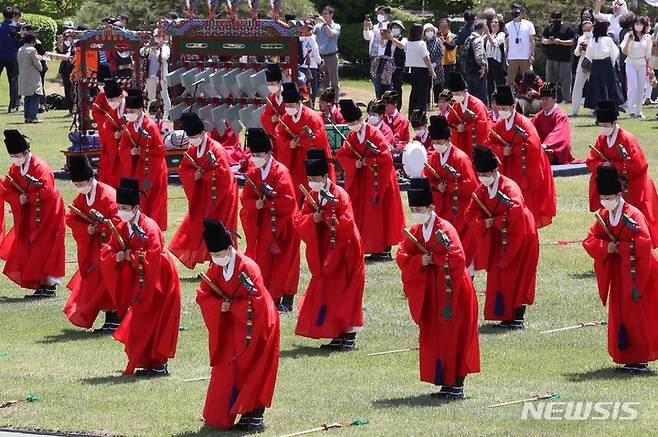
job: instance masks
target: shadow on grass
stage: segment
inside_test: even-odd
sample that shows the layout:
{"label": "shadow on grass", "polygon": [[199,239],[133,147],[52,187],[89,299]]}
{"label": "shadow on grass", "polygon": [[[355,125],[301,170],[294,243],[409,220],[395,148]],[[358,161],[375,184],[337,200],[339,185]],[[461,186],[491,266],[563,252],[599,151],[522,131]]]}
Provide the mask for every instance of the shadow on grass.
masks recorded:
{"label": "shadow on grass", "polygon": [[167,379],[168,377],[153,378],[132,376],[126,376],[122,374],[112,374],[114,375],[109,375],[97,377],[84,378],[79,380],[82,384],[89,385],[101,385],[110,384],[115,385],[136,383],[140,381],[144,381],[157,380],[161,378]]}
{"label": "shadow on grass", "polygon": [[372,406],[375,408],[387,408],[410,407],[436,407],[443,406],[450,402],[439,398],[431,397],[429,393],[425,393],[399,398],[378,399],[372,402]]}
{"label": "shadow on grass", "polygon": [[309,356],[328,356],[334,354],[341,354],[341,352],[328,350],[329,349],[320,349],[319,344],[317,347],[313,346],[301,346],[297,345],[290,349],[280,351],[280,358],[297,358]]}
{"label": "shadow on grass", "polygon": [[645,378],[654,377],[657,375],[653,370],[646,374],[642,374],[625,372],[621,372],[617,370],[620,367],[606,367],[608,368],[593,369],[588,371],[568,373],[563,375],[571,382],[577,382],[601,380],[622,380],[637,377]]}
{"label": "shadow on grass", "polygon": [[589,270],[591,271],[581,272],[573,272],[569,273],[569,276],[573,279],[588,279],[595,278],[595,274],[594,270]]}
{"label": "shadow on grass", "polygon": [[105,338],[103,337],[111,338],[111,335],[108,334],[96,333],[92,331],[72,329],[68,328],[63,330],[59,334],[47,336],[37,342],[37,343],[42,344],[50,344],[63,342],[83,340]]}
{"label": "shadow on grass", "polygon": [[10,304],[22,302],[26,303],[31,301],[22,297],[16,297],[0,296],[0,304],[5,303]]}
{"label": "shadow on grass", "polygon": [[181,277],[179,278],[180,282],[191,283],[200,283],[201,281],[201,280],[198,275],[194,275],[196,276],[186,277]]}
{"label": "shadow on grass", "polygon": [[[192,437],[211,436],[215,436],[219,435],[224,436],[239,436],[250,435],[254,434],[247,431],[231,430],[225,430],[203,426],[197,431],[190,431],[178,434],[173,435],[172,437]],[[267,423],[265,429],[267,432]]]}
{"label": "shadow on grass", "polygon": [[508,333],[513,332],[518,332],[498,327],[498,323],[488,323],[486,324],[480,325],[478,330],[479,334],[490,335],[495,335]]}

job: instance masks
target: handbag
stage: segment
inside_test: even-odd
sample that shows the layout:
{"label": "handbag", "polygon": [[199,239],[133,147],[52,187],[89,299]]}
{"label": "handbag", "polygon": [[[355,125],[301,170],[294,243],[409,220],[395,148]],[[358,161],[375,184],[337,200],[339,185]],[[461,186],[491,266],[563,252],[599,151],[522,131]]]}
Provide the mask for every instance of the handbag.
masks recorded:
{"label": "handbag", "polygon": [[586,57],[585,56],[581,62],[581,69],[585,72],[591,72],[591,68],[592,64],[590,59]]}

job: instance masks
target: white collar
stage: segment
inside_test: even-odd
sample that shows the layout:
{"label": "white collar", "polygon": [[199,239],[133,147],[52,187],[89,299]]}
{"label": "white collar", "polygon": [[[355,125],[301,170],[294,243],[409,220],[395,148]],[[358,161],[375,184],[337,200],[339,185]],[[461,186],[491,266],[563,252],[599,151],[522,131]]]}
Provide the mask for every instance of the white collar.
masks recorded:
{"label": "white collar", "polygon": [[207,135],[204,135],[204,136],[201,143],[198,147],[196,151],[197,158],[201,158],[204,155],[207,144]]}
{"label": "white collar", "polygon": [[88,206],[92,206],[94,203],[97,191],[97,182],[95,178],[92,178],[92,187],[90,193],[86,194],[85,196],[86,202]]}
{"label": "white collar", "polygon": [[391,122],[392,122],[394,118],[398,115],[398,110],[396,109],[394,113],[390,115],[386,114],[385,115],[390,123]]}
{"label": "white collar", "polygon": [[430,219],[422,225],[422,231],[424,242],[428,242],[431,238],[432,237],[432,233],[436,218],[436,214],[433,210],[431,213]]}
{"label": "white collar", "polygon": [[282,94],[275,94],[275,100],[277,104],[277,105],[281,105],[283,101],[283,99]]}
{"label": "white collar", "polygon": [[460,104],[463,113],[467,109],[469,94],[467,91],[464,95],[464,100]]}
{"label": "white collar", "polygon": [[607,147],[610,148],[615,144],[618,134],[619,130],[619,126],[615,123],[612,134],[606,138],[607,142]]}
{"label": "white collar", "polygon": [[30,151],[28,149],[28,153],[24,163],[21,165],[20,169],[20,173],[23,177],[24,176],[28,173],[31,163],[32,155]]}
{"label": "white collar", "polygon": [[137,120],[135,120],[134,125],[135,132],[138,132],[139,130],[142,126],[144,119],[145,115],[143,110]]}
{"label": "white collar", "polygon": [[549,116],[553,114],[558,107],[558,105],[556,102],[555,105],[548,111],[544,111],[544,114],[547,116]]}
{"label": "white collar", "polygon": [[224,280],[227,282],[231,279],[234,273],[236,262],[237,253],[235,249],[232,247],[230,248],[231,252],[229,263],[226,266],[222,267],[222,271]]}
{"label": "white collar", "polygon": [[421,142],[425,143],[429,134],[429,132],[428,128],[425,128],[424,133],[419,137],[418,137]]}
{"label": "white collar", "polygon": [[[323,197],[318,193],[319,204],[320,206],[324,206],[328,201],[329,200]],[[330,191],[331,183],[331,181],[328,177],[325,183],[324,188],[328,193]]]}
{"label": "white collar", "polygon": [[[139,209],[135,215],[133,222],[136,224],[139,224],[139,220],[141,216],[141,212]],[[133,236],[132,235],[134,232],[131,224],[130,221],[126,223],[127,225],[129,236]]]}
{"label": "white collar", "polygon": [[514,124],[514,121],[516,113],[515,109],[514,111],[513,109],[512,112],[510,116],[506,121],[505,119],[505,126],[506,130],[511,130]]}
{"label": "white collar", "polygon": [[265,180],[269,174],[272,164],[273,159],[271,155],[265,166],[260,168],[261,176],[261,180]]}
{"label": "white collar", "polygon": [[440,154],[440,162],[442,166],[445,165],[449,157],[452,147],[452,143],[448,141],[448,145],[446,150],[444,153]]}
{"label": "white collar", "polygon": [[500,174],[501,173],[497,172],[494,181],[492,185],[487,187],[489,196],[490,199],[496,198],[495,197],[498,191],[499,186]]}
{"label": "white collar", "polygon": [[300,103],[300,109],[293,117],[292,115],[292,119],[294,123],[298,123],[303,113],[305,105],[301,105]]}
{"label": "white collar", "polygon": [[498,121],[498,120],[500,117],[501,116],[492,111],[491,116],[492,121],[494,122]]}
{"label": "white collar", "polygon": [[625,202],[623,198],[624,197],[620,197],[620,200],[616,210],[612,213],[609,214],[609,221],[612,226],[616,226],[618,225],[622,215],[623,211],[623,207]]}
{"label": "white collar", "polygon": [[361,128],[357,133],[357,138],[359,142],[359,143],[363,143],[365,141],[366,131],[366,124],[368,123],[362,122],[362,124]]}

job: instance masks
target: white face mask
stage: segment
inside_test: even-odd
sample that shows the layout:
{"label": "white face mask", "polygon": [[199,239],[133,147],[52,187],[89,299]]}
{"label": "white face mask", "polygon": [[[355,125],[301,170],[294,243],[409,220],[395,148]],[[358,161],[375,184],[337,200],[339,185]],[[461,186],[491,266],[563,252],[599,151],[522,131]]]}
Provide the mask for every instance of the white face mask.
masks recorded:
{"label": "white face mask", "polygon": [[125,223],[130,221],[134,216],[134,214],[132,210],[127,210],[129,211],[123,210],[118,210],[117,214],[121,220],[121,221]]}
{"label": "white face mask", "polygon": [[381,118],[379,116],[375,115],[369,115],[367,120],[368,124],[373,125],[374,125],[378,124],[381,120]]}
{"label": "white face mask", "polygon": [[10,158],[13,165],[18,166],[19,166],[23,165],[26,159],[26,157],[24,156],[19,158],[13,157]]}
{"label": "white face mask", "polygon": [[132,122],[137,120],[138,114],[136,113],[126,113],[124,115],[127,121]]}
{"label": "white face mask", "polygon": [[324,185],[322,182],[310,181],[309,182],[309,187],[310,187],[312,191],[316,192],[320,192],[320,191]]}
{"label": "white face mask", "polygon": [[200,146],[203,140],[203,137],[198,137],[200,138],[189,138],[189,141],[190,145],[195,146]]}
{"label": "white face mask", "polygon": [[442,144],[434,143],[433,146],[434,150],[442,154],[446,152],[448,148],[448,144]]}
{"label": "white face mask", "polygon": [[269,88],[270,93],[276,93],[280,90],[280,86],[278,85],[268,85],[268,90]]}
{"label": "white face mask", "polygon": [[416,129],[415,128],[414,133],[416,137],[421,137],[425,134],[426,130],[427,129]]}
{"label": "white face mask", "polygon": [[432,214],[428,211],[429,212],[418,213],[420,212],[412,212],[412,218],[416,224],[423,224],[427,222],[430,218]]}
{"label": "white face mask", "polygon": [[212,261],[217,265],[224,267],[228,265],[231,257],[229,253],[228,255],[227,255],[223,257],[218,257],[212,256]]}
{"label": "white face mask", "polygon": [[463,103],[464,99],[465,101],[465,96],[463,95],[453,95],[453,100],[457,103]]}
{"label": "white face mask", "polygon": [[76,191],[81,194],[85,194],[86,195],[90,193],[92,189],[92,185],[85,185],[84,187],[80,187],[76,186]]}
{"label": "white face mask", "polygon": [[499,115],[501,118],[506,120],[510,118],[512,114],[512,111],[510,110],[499,110]]}
{"label": "white face mask", "polygon": [[286,113],[292,116],[296,115],[298,111],[297,107],[286,107],[285,109]]}
{"label": "white face mask", "polygon": [[70,47],[71,45],[71,41],[67,40],[66,41],[65,39],[64,44],[66,47]]}
{"label": "white face mask", "polygon": [[350,131],[353,132],[358,132],[361,128],[361,123],[359,122],[360,123],[348,125]]}
{"label": "white face mask", "polygon": [[386,19],[385,15],[381,14],[378,14],[377,17],[377,21],[380,23],[384,22]]}
{"label": "white face mask", "polygon": [[478,176],[478,178],[483,185],[488,186],[492,185],[494,183],[495,177],[495,176],[491,175],[493,176]]}
{"label": "white face mask", "polygon": [[400,36],[401,34],[401,29],[399,28],[394,28],[391,30],[391,34],[394,36]]}
{"label": "white face mask", "polygon": [[613,211],[618,205],[619,203],[619,199],[610,200],[602,199],[600,200],[601,204],[605,209],[609,211]]}
{"label": "white face mask", "polygon": [[591,31],[587,31],[589,32],[584,32],[583,35],[588,38],[591,38],[593,36],[593,32]]}
{"label": "white face mask", "polygon": [[433,31],[429,31],[425,33],[425,35],[426,39],[430,40],[430,39],[434,38],[435,34],[435,32]]}
{"label": "white face mask", "polygon": [[267,158],[263,157],[259,157],[253,156],[252,155],[251,160],[256,167],[261,168],[265,166],[267,162]]}
{"label": "white face mask", "polygon": [[120,106],[121,102],[120,100],[117,101],[113,100],[108,100],[108,104],[112,109],[116,109]]}
{"label": "white face mask", "polygon": [[599,127],[600,134],[602,134],[606,136],[610,136],[612,133],[614,129],[614,127]]}

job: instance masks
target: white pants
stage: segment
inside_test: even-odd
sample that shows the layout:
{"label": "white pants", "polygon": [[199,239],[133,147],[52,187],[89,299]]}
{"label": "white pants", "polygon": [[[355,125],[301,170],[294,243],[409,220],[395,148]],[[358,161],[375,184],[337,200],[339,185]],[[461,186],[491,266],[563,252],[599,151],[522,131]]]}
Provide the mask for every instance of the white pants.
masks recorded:
{"label": "white pants", "polygon": [[576,74],[572,92],[572,109],[571,111],[572,115],[578,115],[581,107],[583,94],[583,89],[585,84],[589,78],[590,72],[583,71],[579,66],[576,73]]}
{"label": "white pants", "polygon": [[[165,121],[168,117],[169,111],[171,108],[171,103],[168,91],[167,79],[160,80],[161,90],[161,95],[163,102],[164,109],[163,118]],[[156,99],[157,92],[158,78],[154,76],[155,77],[148,77],[146,81],[146,86],[147,96],[150,102]]]}
{"label": "white pants", "polygon": [[640,115],[644,99],[644,92],[647,81],[646,70],[646,64],[634,65],[630,63],[626,63],[626,68],[627,98],[627,110],[630,115]]}

